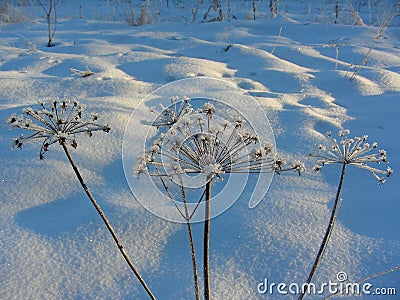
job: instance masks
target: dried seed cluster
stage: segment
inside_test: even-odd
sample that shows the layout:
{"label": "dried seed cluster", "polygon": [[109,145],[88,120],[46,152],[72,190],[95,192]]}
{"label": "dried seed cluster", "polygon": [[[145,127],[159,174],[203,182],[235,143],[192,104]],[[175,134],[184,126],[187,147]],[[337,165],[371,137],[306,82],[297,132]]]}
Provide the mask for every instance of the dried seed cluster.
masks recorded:
{"label": "dried seed cluster", "polygon": [[388,163],[386,150],[378,149],[378,144],[375,142],[371,144],[366,142],[368,137],[367,135],[360,137],[347,138],[351,131],[347,130],[343,130],[338,133],[340,140],[333,138],[330,131],[326,134],[330,141],[330,146],[318,145],[319,153],[317,154],[309,154],[309,156],[317,158],[317,161],[313,169],[317,172],[321,170],[323,166],[331,164],[347,164],[370,171],[375,178],[382,184],[386,181],[385,177],[379,175],[384,175],[388,178],[394,171],[389,167],[382,169],[369,165],[372,163],[379,164],[384,163]]}
{"label": "dried seed cluster", "polygon": [[11,115],[8,119],[11,129],[18,128],[32,132],[29,136],[20,135],[12,140],[12,148],[16,147],[21,148],[25,143],[39,140],[43,141],[40,150],[40,159],[44,159],[44,154],[53,143],[68,143],[75,148],[77,147],[76,134],[83,133],[87,133],[90,137],[94,131],[102,131],[109,132],[110,128],[106,126],[97,123],[99,116],[93,113],[90,118],[83,118],[83,114],[85,106],[75,100],[71,101],[67,100],[55,100],[48,103],[40,102],[40,109],[28,108],[23,109],[22,115],[18,116],[15,114]]}

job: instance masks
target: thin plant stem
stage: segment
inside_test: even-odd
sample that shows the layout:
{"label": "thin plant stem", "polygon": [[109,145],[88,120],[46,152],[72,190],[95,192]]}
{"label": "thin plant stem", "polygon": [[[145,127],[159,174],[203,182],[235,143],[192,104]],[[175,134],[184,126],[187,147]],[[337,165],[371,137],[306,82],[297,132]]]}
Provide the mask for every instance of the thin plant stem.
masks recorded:
{"label": "thin plant stem", "polygon": [[[54,0],[50,0],[49,3],[49,7],[47,10],[46,8],[42,2],[43,1],[38,0],[39,5],[41,6],[44,11],[46,15],[47,24],[48,38],[48,42],[47,47],[51,47],[53,46],[52,41],[52,37],[53,39],[56,29],[57,19],[56,4]],[[53,8],[54,6],[54,29],[52,34],[51,30],[51,16]]]}
{"label": "thin plant stem", "polygon": [[204,228],[204,240],[203,261],[204,267],[203,265],[204,279],[204,294],[205,300],[209,300],[210,298],[210,288],[209,265],[209,252],[210,230],[210,209],[211,187],[211,180],[206,183],[205,215]]}
{"label": "thin plant stem", "polygon": [[316,258],[311,271],[306,282],[305,287],[302,292],[298,299],[299,300],[303,299],[307,291],[308,287],[311,282],[314,275],[323,257],[325,251],[329,242],[334,226],[340,207],[340,195],[345,175],[347,162],[343,162],[342,167],[340,179],[331,215],[330,220],[323,239],[321,244]]}
{"label": "thin plant stem", "polygon": [[[372,279],[380,276],[385,275],[392,272],[399,271],[400,271],[400,266],[397,266],[390,269],[385,270],[377,273],[375,273],[353,283],[354,284],[360,284],[370,279]],[[337,295],[339,291],[334,292],[336,293],[331,294],[324,298],[324,300],[328,299]]]}
{"label": "thin plant stem", "polygon": [[111,225],[108,220],[87,186],[84,181],[77,166],[74,161],[64,141],[60,141],[60,143],[80,183],[86,194],[102,219],[117,245],[119,250],[133,272],[144,288],[151,299],[155,300],[155,297],[138,271],[131,261],[126,252],[124,248]]}
{"label": "thin plant stem", "polygon": [[194,282],[195,286],[195,290],[196,300],[200,300],[199,284],[198,281],[197,264],[196,260],[194,244],[192,232],[191,227],[190,219],[186,221],[188,233],[190,246],[191,250],[191,254],[193,271]]}
{"label": "thin plant stem", "polygon": [[389,26],[392,20],[398,15],[400,8],[400,0],[397,4],[395,9],[391,16],[380,26],[379,31],[372,43],[369,49],[365,55],[360,65],[358,65],[356,69],[353,73],[350,79],[352,81],[354,80],[363,67],[367,64],[369,56],[382,36]]}
{"label": "thin plant stem", "polygon": [[194,243],[191,226],[189,212],[187,204],[186,195],[183,184],[182,177],[183,176],[179,176],[180,180],[180,185],[185,211],[185,217],[188,234],[189,242],[191,250],[192,265],[194,282],[195,288],[195,292],[196,300],[200,300],[200,296],[198,280],[197,266]]}

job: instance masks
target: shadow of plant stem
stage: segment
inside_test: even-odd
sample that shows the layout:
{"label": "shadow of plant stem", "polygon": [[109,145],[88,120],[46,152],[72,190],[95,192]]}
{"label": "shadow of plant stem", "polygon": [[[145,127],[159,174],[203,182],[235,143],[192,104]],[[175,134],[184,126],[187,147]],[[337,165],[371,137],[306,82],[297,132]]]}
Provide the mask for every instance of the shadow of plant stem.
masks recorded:
{"label": "shadow of plant stem", "polygon": [[370,144],[366,142],[368,135],[360,137],[348,138],[349,130],[339,131],[340,140],[334,139],[329,131],[326,135],[330,138],[331,142],[330,148],[319,144],[318,149],[322,154],[309,154],[309,156],[317,158],[317,162],[313,169],[318,173],[325,165],[336,164],[341,165],[341,173],[337,191],[328,226],[309,275],[306,282],[305,287],[297,300],[303,299],[323,257],[331,237],[333,230],[340,208],[342,199],[340,197],[346,171],[347,165],[351,165],[369,171],[378,181],[380,185],[386,182],[385,178],[377,174],[383,174],[389,177],[393,171],[389,166],[386,170],[383,170],[370,166],[371,163],[388,163],[385,150],[380,150],[376,151],[378,146],[376,142]]}
{"label": "shadow of plant stem", "polygon": [[136,268],[131,261],[124,248],[107,218],[90,191],[88,187],[84,181],[77,166],[74,161],[69,151],[67,146],[64,141],[60,141],[60,145],[61,145],[80,183],[86,194],[100,216],[114,240],[117,245],[120,252],[129,266],[151,299],[156,299],[155,297],[142,277],[139,272]]}

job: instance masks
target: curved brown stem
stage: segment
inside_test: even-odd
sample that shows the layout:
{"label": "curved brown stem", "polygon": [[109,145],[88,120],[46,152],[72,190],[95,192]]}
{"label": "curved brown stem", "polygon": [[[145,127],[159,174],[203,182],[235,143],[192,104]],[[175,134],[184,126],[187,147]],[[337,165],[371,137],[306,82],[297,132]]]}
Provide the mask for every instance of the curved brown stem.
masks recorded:
{"label": "curved brown stem", "polygon": [[[184,203],[185,212],[185,216],[184,217],[186,221],[186,223],[188,234],[189,241],[191,252],[192,265],[193,273],[193,277],[195,290],[195,294],[196,300],[200,300],[200,296],[198,280],[197,265],[193,236],[191,226],[189,213],[186,196],[182,179],[182,176],[179,176],[180,180],[180,185],[183,203]],[[168,194],[168,190],[166,186],[167,185],[164,185],[164,189],[165,187]],[[172,200],[172,197],[169,193],[169,195]],[[179,211],[180,211],[178,207],[177,207]]]}
{"label": "curved brown stem", "polygon": [[187,228],[189,237],[189,241],[191,250],[191,255],[192,261],[193,273],[195,288],[195,292],[196,300],[200,300],[200,295],[198,282],[197,265],[195,253],[193,237],[192,233],[190,220],[185,224],[187,224]]}
{"label": "curved brown stem", "polygon": [[317,256],[315,260],[311,271],[309,275],[301,295],[297,298],[300,300],[304,297],[307,291],[309,285],[323,257],[325,251],[329,242],[334,226],[340,207],[340,195],[345,174],[347,162],[343,162],[342,168],[341,175],[332,211],[328,227],[327,228],[323,239],[320,246]]}
{"label": "curved brown stem", "polygon": [[131,261],[126,252],[124,248],[111,225],[105,215],[101,208],[96,201],[83,179],[76,164],[71,156],[66,144],[61,140],[60,143],[78,179],[86,194],[90,200],[103,221],[118,247],[119,250],[133,272],[144,288],[151,299],[155,300],[155,297],[138,271]]}

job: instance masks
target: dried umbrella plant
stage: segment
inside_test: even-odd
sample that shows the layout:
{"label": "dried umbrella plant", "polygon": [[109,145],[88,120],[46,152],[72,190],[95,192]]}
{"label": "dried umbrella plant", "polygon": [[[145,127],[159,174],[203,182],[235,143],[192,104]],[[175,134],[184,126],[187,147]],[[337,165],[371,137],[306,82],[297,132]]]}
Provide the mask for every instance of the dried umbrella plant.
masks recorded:
{"label": "dried umbrella plant", "polygon": [[98,124],[98,115],[93,113],[90,119],[83,119],[84,106],[77,101],[60,101],[56,100],[49,103],[39,103],[40,109],[27,108],[23,109],[21,117],[14,114],[9,117],[8,122],[12,129],[17,128],[29,131],[31,134],[27,136],[22,135],[12,140],[12,147],[22,148],[23,144],[30,142],[42,141],[39,154],[40,159],[44,159],[44,155],[48,150],[50,146],[57,143],[61,145],[78,179],[86,194],[102,219],[113,238],[118,248],[125,260],[148,294],[151,299],[156,299],[126,253],[124,248],[105,215],[82,178],[81,174],[68,149],[68,144],[76,149],[77,145],[76,134],[85,133],[91,136],[93,132],[98,131],[109,132],[110,127]]}
{"label": "dried umbrella plant", "polygon": [[[343,130],[339,132],[340,141],[332,137],[332,135],[329,131],[327,134],[331,141],[331,145],[327,147],[323,145],[318,145],[319,154],[309,154],[309,156],[318,159],[313,169],[318,173],[325,165],[337,164],[341,165],[341,173],[337,191],[328,226],[321,244],[316,258],[313,265],[312,269],[306,282],[306,287],[310,284],[315,273],[322,259],[328,244],[338,215],[342,200],[340,196],[347,166],[354,166],[369,171],[379,182],[379,184],[383,184],[386,180],[384,176],[389,177],[393,171],[389,166],[385,170],[369,165],[372,163],[378,164],[383,163],[388,163],[387,158],[386,150],[378,150],[378,146],[376,142],[370,144],[366,142],[368,136],[349,138],[350,130]],[[307,287],[302,292],[298,299],[301,300],[306,295]]]}
{"label": "dried umbrella plant", "polygon": [[[134,169],[136,176],[148,172],[150,176],[159,178],[166,193],[186,222],[191,250],[192,262],[196,299],[200,299],[195,251],[190,221],[201,201],[205,200],[203,265],[204,293],[205,299],[210,299],[209,254],[210,224],[210,206],[212,182],[216,179],[222,180],[224,174],[239,173],[269,173],[295,170],[299,173],[305,169],[302,162],[295,162],[291,167],[283,169],[284,160],[277,156],[271,144],[260,145],[259,138],[250,125],[246,126],[244,120],[239,117],[228,117],[229,121],[214,121],[215,106],[209,102],[205,103],[200,109],[194,110],[188,99],[181,101],[174,97],[171,107],[166,108],[160,113],[153,109],[157,116],[152,125],[167,128],[167,132],[162,132],[140,159]],[[186,191],[187,184],[183,180],[183,176],[188,174],[192,176],[197,174],[202,176],[204,190],[199,198],[193,211],[189,213]],[[182,212],[170,190],[169,183],[174,181],[178,184],[184,208]]]}

